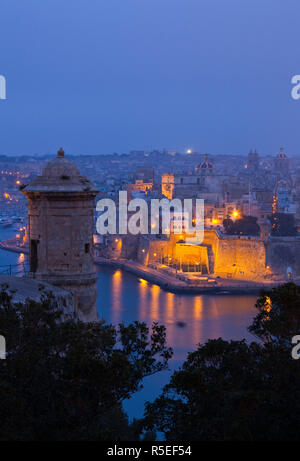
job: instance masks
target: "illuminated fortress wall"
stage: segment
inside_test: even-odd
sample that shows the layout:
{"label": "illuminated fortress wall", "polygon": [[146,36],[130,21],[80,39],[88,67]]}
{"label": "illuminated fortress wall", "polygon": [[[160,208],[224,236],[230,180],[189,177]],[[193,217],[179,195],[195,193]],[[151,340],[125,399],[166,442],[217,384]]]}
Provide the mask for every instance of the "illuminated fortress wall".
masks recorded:
{"label": "illuminated fortress wall", "polygon": [[266,267],[269,266],[270,272],[275,276],[286,277],[288,268],[291,268],[294,276],[300,275],[300,237],[273,237],[265,243],[258,237],[250,237],[226,236],[219,234],[214,230],[205,230],[204,244],[211,246],[214,258],[214,267],[212,272],[216,275],[241,279],[254,280],[264,276],[266,272]]}
{"label": "illuminated fortress wall", "polygon": [[200,264],[208,267],[208,260],[207,247],[203,246],[188,245],[182,244],[177,244],[175,247],[175,259],[185,266],[189,264],[194,265],[198,265]]}
{"label": "illuminated fortress wall", "polygon": [[206,266],[210,274],[226,278],[231,278],[243,280],[257,280],[264,277],[266,268],[266,251],[264,242],[258,237],[225,236],[218,233],[215,229],[205,230],[205,236],[202,245],[191,245],[180,243],[176,243],[179,237],[172,234],[170,240],[161,241],[142,238],[141,237],[137,257],[139,262],[145,265],[151,264],[155,262],[162,262],[163,257],[172,260],[184,265],[191,264],[201,264]]}
{"label": "illuminated fortress wall", "polygon": [[181,236],[171,235],[169,240],[150,240],[144,237],[140,238],[137,258],[139,262],[146,265],[168,259],[184,265],[191,264],[201,264],[206,266],[210,274],[224,278],[229,278],[241,280],[258,281],[266,276],[268,266],[269,272],[275,276],[285,278],[288,268],[292,269],[293,275],[300,275],[300,237],[273,237],[265,242],[260,237],[236,236],[230,236],[219,233],[214,229],[206,229],[203,244],[199,245],[190,245],[179,242]]}
{"label": "illuminated fortress wall", "polygon": [[250,238],[226,237],[218,239],[218,244],[217,251],[215,254],[215,259],[214,274],[222,277],[246,280],[255,280],[264,276],[266,264],[266,252],[264,242],[257,238]]}

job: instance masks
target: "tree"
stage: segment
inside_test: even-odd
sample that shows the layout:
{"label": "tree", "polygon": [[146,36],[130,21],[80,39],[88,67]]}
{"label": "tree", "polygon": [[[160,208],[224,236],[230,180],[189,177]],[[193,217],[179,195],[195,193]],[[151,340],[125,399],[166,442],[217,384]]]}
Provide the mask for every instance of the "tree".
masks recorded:
{"label": "tree", "polygon": [[275,213],[268,217],[271,223],[272,235],[275,236],[293,236],[297,235],[297,229],[295,225],[295,220],[294,215],[285,213]]}
{"label": "tree", "polygon": [[233,220],[229,218],[229,216],[223,220],[223,226],[226,233],[230,234],[234,224],[234,221]]}
{"label": "tree", "polygon": [[261,294],[256,303],[256,308],[258,312],[253,321],[252,325],[248,328],[250,332],[256,336],[265,343],[276,343],[285,346],[289,349],[291,344],[291,338],[300,333],[300,287],[293,283],[287,283],[267,291],[262,290]]}
{"label": "tree", "polygon": [[182,367],[172,375],[170,382],[164,389],[160,397],[152,403],[147,403],[144,421],[145,429],[163,432],[168,441],[183,440],[300,440],[300,361],[293,360],[291,356],[291,336],[300,331],[300,288],[293,284],[287,284],[267,292],[263,292],[255,305],[259,311],[249,329],[260,338],[261,342],[248,344],[244,341],[210,340],[189,355]]}
{"label": "tree", "polygon": [[234,221],[230,219],[225,219],[223,222],[224,229],[227,234],[236,235],[259,235],[260,229],[259,225],[257,223],[257,218],[252,216],[243,216],[243,217]]}
{"label": "tree", "polygon": [[142,387],[143,378],[166,368],[172,353],[166,346],[166,329],[154,322],[151,333],[144,323],[135,322],[128,326],[120,324],[118,328],[111,325],[104,325],[98,322],[84,323],[75,319],[62,320],[62,311],[58,309],[55,299],[51,294],[43,294],[40,302],[28,300],[23,304],[13,305],[11,294],[4,288],[0,294],[0,334],[6,338],[7,352],[6,360],[0,360],[0,440],[128,440],[137,438],[138,427],[136,423],[129,426],[127,418],[122,409],[122,402]]}

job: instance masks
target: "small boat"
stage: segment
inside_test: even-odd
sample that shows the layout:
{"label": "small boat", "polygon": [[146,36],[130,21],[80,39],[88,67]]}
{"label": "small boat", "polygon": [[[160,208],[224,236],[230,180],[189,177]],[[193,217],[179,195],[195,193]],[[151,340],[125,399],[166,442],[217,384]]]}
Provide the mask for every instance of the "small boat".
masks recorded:
{"label": "small boat", "polygon": [[5,227],[10,227],[12,225],[13,221],[10,219],[4,219],[4,218],[0,220],[0,224],[1,226],[7,228]]}
{"label": "small boat", "polygon": [[186,325],[186,323],[182,321],[178,321],[177,323],[176,321],[176,325],[181,328],[185,327]]}

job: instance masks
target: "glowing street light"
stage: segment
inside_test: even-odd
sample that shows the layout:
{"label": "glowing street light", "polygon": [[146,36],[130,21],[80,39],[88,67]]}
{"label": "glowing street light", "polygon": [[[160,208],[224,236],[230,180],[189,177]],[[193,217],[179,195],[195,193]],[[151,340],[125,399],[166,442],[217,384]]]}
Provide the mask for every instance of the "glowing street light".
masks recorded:
{"label": "glowing street light", "polygon": [[238,211],[236,209],[234,212],[233,210],[232,216],[235,218],[239,218],[240,216]]}

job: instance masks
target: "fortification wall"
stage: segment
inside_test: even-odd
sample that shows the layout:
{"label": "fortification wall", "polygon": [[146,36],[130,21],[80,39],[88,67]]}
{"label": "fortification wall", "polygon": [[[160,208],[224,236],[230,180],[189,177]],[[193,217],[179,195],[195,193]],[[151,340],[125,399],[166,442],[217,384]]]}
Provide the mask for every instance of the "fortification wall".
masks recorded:
{"label": "fortification wall", "polygon": [[266,259],[266,252],[264,242],[257,238],[222,237],[218,239],[217,251],[214,252],[215,260],[214,274],[222,277],[239,279],[244,280],[257,280],[265,275]]}
{"label": "fortification wall", "polygon": [[268,242],[267,247],[267,254],[266,263],[270,268],[272,273],[282,276],[286,276],[287,270],[288,267],[292,268],[293,275],[300,275],[300,237],[272,237],[272,239]]}
{"label": "fortification wall", "polygon": [[173,247],[168,241],[160,240],[151,240],[141,237],[138,251],[138,255],[137,260],[141,263],[147,265],[152,264],[156,261],[160,261],[167,256],[172,257],[173,255]]}
{"label": "fortification wall", "polygon": [[206,266],[208,269],[208,260],[207,247],[203,246],[189,245],[177,244],[175,248],[175,258],[182,264],[187,265],[185,264],[197,265],[201,264]]}
{"label": "fortification wall", "polygon": [[205,229],[204,236],[204,238],[203,245],[210,245],[215,256],[218,248],[219,236],[216,230],[212,229]]}
{"label": "fortification wall", "polygon": [[[225,236],[212,229],[206,229],[204,239],[202,246],[175,243],[179,236],[171,236],[170,241],[166,241],[150,240],[144,237],[140,237],[137,255],[137,260],[142,264],[148,265],[167,256],[177,260],[184,264],[197,264],[201,263],[211,269],[215,276],[245,280],[258,280],[265,276],[266,270],[266,252],[265,243],[259,237],[253,237]],[[209,254],[213,253],[212,264],[209,264]],[[299,253],[300,251],[300,241],[299,243]]]}

